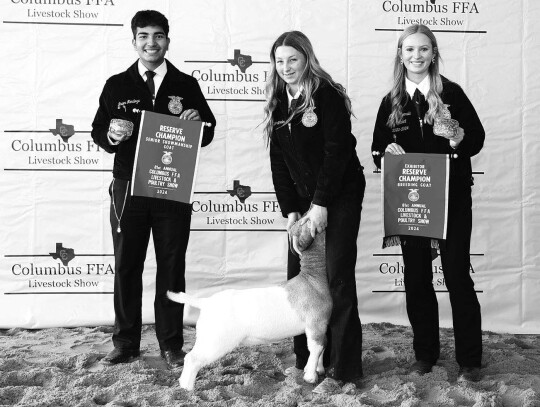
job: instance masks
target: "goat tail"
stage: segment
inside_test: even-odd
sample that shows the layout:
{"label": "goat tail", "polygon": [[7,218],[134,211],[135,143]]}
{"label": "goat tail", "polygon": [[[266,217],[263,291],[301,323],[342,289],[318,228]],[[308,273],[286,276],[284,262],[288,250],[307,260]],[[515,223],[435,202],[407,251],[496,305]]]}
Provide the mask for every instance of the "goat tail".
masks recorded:
{"label": "goat tail", "polygon": [[197,298],[189,295],[183,292],[180,292],[176,293],[171,291],[167,291],[167,297],[174,302],[186,304],[200,309],[202,308],[204,301],[204,299]]}

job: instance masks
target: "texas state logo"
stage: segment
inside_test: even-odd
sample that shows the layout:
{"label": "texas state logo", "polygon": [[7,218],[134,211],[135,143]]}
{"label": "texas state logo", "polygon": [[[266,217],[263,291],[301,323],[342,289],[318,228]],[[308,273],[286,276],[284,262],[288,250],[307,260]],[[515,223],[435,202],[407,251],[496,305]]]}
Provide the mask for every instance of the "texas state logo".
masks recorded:
{"label": "texas state logo", "polygon": [[252,193],[251,188],[250,186],[242,185],[241,185],[239,180],[234,180],[233,185],[233,189],[231,190],[227,190],[227,191],[230,195],[231,196],[236,196],[241,203],[244,203],[246,199],[250,197]]}
{"label": "texas state logo", "polygon": [[244,51],[240,48],[236,48],[233,52],[232,58],[209,57],[200,59],[185,60],[184,62],[194,67],[190,70],[191,76],[198,80],[201,88],[207,100],[239,102],[248,101],[265,101],[265,91],[266,81],[268,77],[270,65],[269,61],[262,57],[258,58]]}
{"label": "texas state logo", "polygon": [[58,136],[62,139],[63,142],[67,143],[70,137],[74,135],[75,134],[75,130],[73,125],[65,124],[63,123],[63,119],[56,119],[56,127],[53,129],[49,129],[52,134]]}
{"label": "texas state logo", "polygon": [[53,259],[57,259],[61,260],[61,261],[64,266],[68,266],[69,262],[74,258],[75,258],[75,254],[74,249],[70,248],[65,248],[62,243],[56,243],[56,251],[51,253],[49,253]]}

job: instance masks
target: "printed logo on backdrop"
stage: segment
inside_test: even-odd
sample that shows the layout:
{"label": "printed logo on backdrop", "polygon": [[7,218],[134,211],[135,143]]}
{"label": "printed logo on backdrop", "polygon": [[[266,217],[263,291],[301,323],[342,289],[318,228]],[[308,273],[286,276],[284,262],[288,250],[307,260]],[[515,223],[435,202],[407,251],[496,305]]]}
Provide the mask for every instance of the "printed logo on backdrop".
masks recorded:
{"label": "printed logo on backdrop", "polygon": [[232,59],[228,59],[228,61],[234,68],[234,66],[238,66],[241,72],[245,73],[246,69],[250,67],[253,64],[251,56],[241,54],[239,49],[235,49],[234,52],[234,58]]}
{"label": "printed logo on backdrop", "polygon": [[[4,162],[4,170],[9,171],[19,170],[24,171],[40,170],[59,171],[110,171],[110,169],[105,169],[104,166],[110,167],[110,162],[104,163],[104,156],[101,150],[88,135],[91,131],[77,131],[74,125],[61,118],[57,118],[54,125],[42,130],[12,129],[3,131],[12,136],[3,138],[3,143],[9,143],[7,150],[13,154],[7,154]],[[79,137],[78,133],[87,134]]]}
{"label": "printed logo on backdrop", "polygon": [[201,231],[214,231],[218,230],[237,231],[280,231],[284,231],[286,225],[274,192],[260,192],[255,190],[249,185],[244,184],[239,180],[234,180],[232,188],[222,192],[196,192],[196,198],[192,204],[192,230]]}
{"label": "printed logo on backdrop", "polygon": [[413,24],[421,24],[429,26],[432,31],[453,32],[451,31],[474,33],[486,33],[486,31],[474,26],[475,17],[481,14],[480,2],[468,1],[440,0],[381,0],[381,11],[390,18],[386,23],[387,27],[381,27],[374,29],[377,31],[398,31],[395,27],[401,27],[399,30]]}
{"label": "printed logo on backdrop", "polygon": [[[379,262],[377,272],[381,278],[381,283],[378,285],[379,289],[373,291],[374,293],[389,292],[403,292],[405,287],[404,282],[404,266],[402,258],[398,260],[386,260]],[[432,283],[436,291],[441,292],[446,292],[447,290],[442,267],[437,249],[431,249],[433,279]],[[476,273],[471,261],[469,270],[472,275]],[[484,256],[480,254],[471,254],[471,257]],[[401,257],[401,255],[386,255],[390,257]],[[480,293],[484,291],[476,291]]]}
{"label": "printed logo on backdrop", "polygon": [[246,199],[250,197],[251,195],[251,187],[242,185],[240,183],[238,180],[235,180],[233,184],[233,189],[231,190],[227,190],[227,192],[231,195],[229,196],[234,196],[238,197],[239,201],[242,203],[244,203]]}
{"label": "printed logo on backdrop", "polygon": [[188,71],[194,78],[198,80],[201,88],[207,100],[230,101],[265,101],[265,86],[267,78],[269,74],[269,61],[254,61],[252,56],[238,49],[234,49],[233,58],[229,58],[221,60],[186,60],[185,63],[197,65],[194,67],[190,67]]}
{"label": "printed logo on backdrop", "polygon": [[49,0],[45,1],[35,0],[10,0],[10,9],[6,10],[7,19],[4,14],[4,24],[30,24],[73,25],[116,26],[123,26],[123,24],[103,21],[108,17],[110,8],[115,6],[120,0]]}
{"label": "printed logo on backdrop", "polygon": [[62,119],[56,119],[56,126],[54,129],[50,129],[51,133],[54,135],[60,136],[61,139],[66,143],[68,142],[69,138],[75,134],[74,125],[64,124]]}
{"label": "printed logo on backdrop", "polygon": [[74,250],[70,248],[64,248],[62,244],[63,243],[56,243],[56,251],[50,254],[53,259],[60,259],[62,263],[64,266],[68,266],[69,263],[75,256]]}
{"label": "printed logo on backdrop", "polygon": [[57,294],[92,293],[112,293],[114,278],[114,260],[107,262],[83,261],[84,257],[112,257],[112,255],[102,254],[76,254],[75,249],[67,247],[61,242],[56,242],[55,251],[50,252],[46,255],[40,254],[17,254],[4,256],[12,259],[10,266],[12,282],[19,283],[20,288],[14,292],[6,293],[11,295],[24,294],[48,294],[53,293]]}

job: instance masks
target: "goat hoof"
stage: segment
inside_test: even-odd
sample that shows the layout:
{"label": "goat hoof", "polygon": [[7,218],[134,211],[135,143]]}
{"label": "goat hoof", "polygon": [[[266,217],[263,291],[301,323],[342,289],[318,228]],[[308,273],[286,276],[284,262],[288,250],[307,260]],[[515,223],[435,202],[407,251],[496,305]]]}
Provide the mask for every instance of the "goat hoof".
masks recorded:
{"label": "goat hoof", "polygon": [[184,389],[188,391],[192,391],[194,388],[194,386],[190,386],[189,383],[184,383],[180,377],[178,380],[180,387],[180,388]]}
{"label": "goat hoof", "polygon": [[305,373],[303,377],[303,380],[308,383],[313,384],[317,383],[318,379],[318,377],[316,373]]}

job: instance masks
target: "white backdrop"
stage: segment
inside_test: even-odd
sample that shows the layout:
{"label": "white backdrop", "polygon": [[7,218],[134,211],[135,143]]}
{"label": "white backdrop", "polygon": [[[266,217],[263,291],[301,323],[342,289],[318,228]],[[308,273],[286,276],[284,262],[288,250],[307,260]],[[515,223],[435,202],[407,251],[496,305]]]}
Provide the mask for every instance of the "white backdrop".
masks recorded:
{"label": "white backdrop", "polygon": [[[107,187],[111,180],[112,157],[98,148],[90,138],[91,123],[105,79],[131,66],[137,56],[131,45],[130,19],[137,10],[153,8],[169,17],[171,45],[167,58],[183,71],[196,77],[217,119],[215,140],[202,151],[196,187],[191,238],[187,256],[187,290],[201,297],[228,287],[242,288],[269,285],[285,280],[286,236],[272,186],[267,152],[262,137],[261,122],[270,46],[280,33],[296,28],[310,37],[322,66],[347,88],[354,105],[353,131],[358,141],[357,151],[365,170],[367,180],[356,273],[361,322],[385,321],[407,325],[402,281],[403,263],[398,248],[381,250],[380,178],[369,155],[372,131],[379,102],[391,85],[392,63],[399,30],[421,19],[435,31],[444,63],[442,73],[462,86],[477,109],[487,132],[484,150],[472,161],[475,174],[471,268],[483,314],[483,329],[521,333],[540,333],[540,264],[540,208],[539,126],[540,122],[540,3],[530,0],[479,0],[475,2],[442,0],[145,0],[1,0],[3,51],[0,86],[0,164],[0,328],[111,324],[114,318],[112,300],[114,268]],[[155,257],[150,244],[145,270],[144,322],[152,322]],[[443,326],[451,326],[451,314],[438,259],[434,263],[434,282],[438,295]],[[238,185],[251,188],[251,195],[242,202],[234,191]],[[235,50],[252,60],[245,68],[235,63]],[[186,319],[192,323],[197,314],[188,308]]]}

